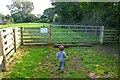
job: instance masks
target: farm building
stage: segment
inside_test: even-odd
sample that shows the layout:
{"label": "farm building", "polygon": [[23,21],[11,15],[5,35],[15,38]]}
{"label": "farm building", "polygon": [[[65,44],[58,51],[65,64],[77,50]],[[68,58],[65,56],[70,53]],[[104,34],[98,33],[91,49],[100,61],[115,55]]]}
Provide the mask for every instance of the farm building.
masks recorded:
{"label": "farm building", "polygon": [[6,24],[5,21],[1,20],[0,21],[0,25],[2,25]]}

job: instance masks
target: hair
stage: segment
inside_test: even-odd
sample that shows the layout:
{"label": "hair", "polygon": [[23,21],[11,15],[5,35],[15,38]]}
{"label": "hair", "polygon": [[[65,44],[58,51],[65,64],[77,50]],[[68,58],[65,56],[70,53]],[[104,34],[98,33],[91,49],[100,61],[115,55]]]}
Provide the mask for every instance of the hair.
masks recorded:
{"label": "hair", "polygon": [[59,50],[63,51],[64,50],[64,46],[62,45],[60,45],[59,48]]}

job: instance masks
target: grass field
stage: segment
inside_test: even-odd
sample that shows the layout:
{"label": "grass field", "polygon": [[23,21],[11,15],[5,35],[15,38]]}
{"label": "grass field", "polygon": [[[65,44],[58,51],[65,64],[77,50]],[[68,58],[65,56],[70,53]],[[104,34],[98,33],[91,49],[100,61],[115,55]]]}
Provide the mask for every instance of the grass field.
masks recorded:
{"label": "grass field", "polygon": [[57,69],[58,64],[58,60],[56,57],[56,53],[59,51],[58,48],[54,48],[50,46],[21,46],[18,50],[16,54],[16,58],[17,57],[14,61],[11,68],[8,69],[8,72],[3,73],[2,76],[4,78],[88,78],[92,76],[96,77],[97,78],[118,78],[118,63],[117,65],[118,60],[117,56],[113,54],[108,54],[95,49],[92,47],[73,47],[65,48],[65,51],[69,58],[66,58],[65,73],[63,74],[62,75],[61,71],[56,71]]}
{"label": "grass field", "polygon": [[0,25],[0,29],[1,28],[14,27],[39,27],[45,25],[45,26],[49,26],[51,24],[45,23],[16,23],[14,24],[10,24],[4,25]]}

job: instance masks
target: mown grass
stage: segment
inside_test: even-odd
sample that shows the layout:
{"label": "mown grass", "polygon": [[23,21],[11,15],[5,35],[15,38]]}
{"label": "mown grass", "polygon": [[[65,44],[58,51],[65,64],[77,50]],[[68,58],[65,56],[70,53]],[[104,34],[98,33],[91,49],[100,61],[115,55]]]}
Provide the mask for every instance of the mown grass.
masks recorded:
{"label": "mown grass", "polygon": [[[87,78],[89,77],[89,73],[96,73],[94,74],[98,77],[97,78],[118,78],[118,63],[117,65],[118,60],[117,56],[116,56],[112,54],[107,54],[100,51],[93,49],[95,48],[89,47],[73,47],[65,48],[65,51],[69,57],[70,58],[66,58],[65,74],[60,73],[62,72],[56,71],[58,64],[58,59],[56,58],[56,54],[59,50],[56,48],[45,46],[23,46],[18,49],[22,52],[20,53],[26,53],[22,57],[15,61],[15,64],[7,74],[8,75],[4,75],[3,78],[8,78],[6,77],[15,78]],[[79,59],[76,57],[80,57]],[[78,62],[75,60],[79,60]],[[81,64],[83,65],[78,65]],[[106,76],[107,74],[107,77]]]}
{"label": "mown grass", "polygon": [[1,25],[0,24],[0,28],[4,28],[13,27],[40,27],[44,25],[47,26],[51,25],[48,23],[15,23],[13,24]]}

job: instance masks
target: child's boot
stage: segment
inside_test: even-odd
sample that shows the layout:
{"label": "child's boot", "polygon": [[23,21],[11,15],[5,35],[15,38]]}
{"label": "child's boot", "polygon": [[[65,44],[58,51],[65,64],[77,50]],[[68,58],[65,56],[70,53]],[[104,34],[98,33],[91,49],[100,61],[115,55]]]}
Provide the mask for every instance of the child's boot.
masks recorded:
{"label": "child's boot", "polygon": [[59,71],[61,69],[59,68],[56,70]]}
{"label": "child's boot", "polygon": [[61,72],[64,73],[64,71]]}

